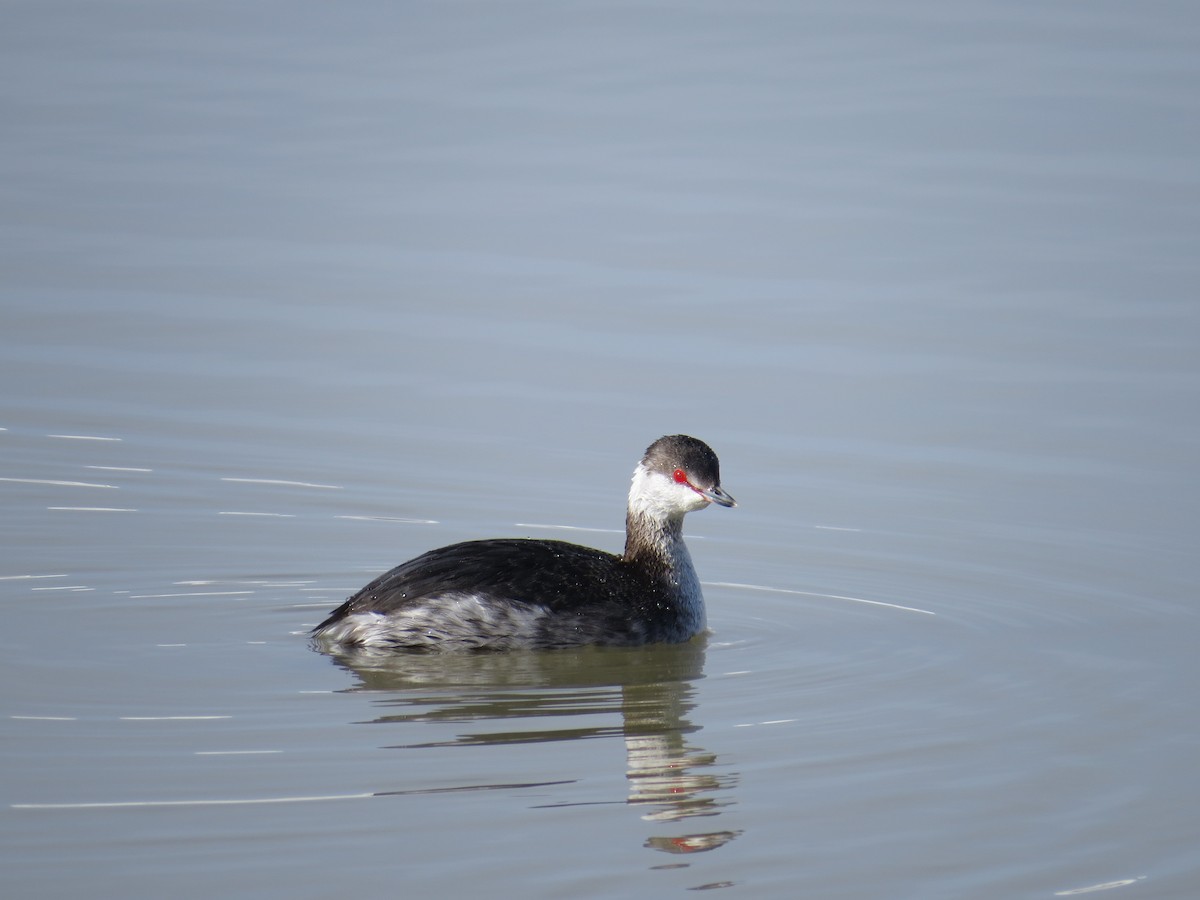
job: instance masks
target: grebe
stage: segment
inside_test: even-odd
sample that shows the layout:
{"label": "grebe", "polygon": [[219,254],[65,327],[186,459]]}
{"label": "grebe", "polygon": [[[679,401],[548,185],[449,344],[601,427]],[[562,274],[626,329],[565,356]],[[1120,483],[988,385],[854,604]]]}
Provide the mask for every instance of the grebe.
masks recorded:
{"label": "grebe", "polygon": [[687,641],[706,627],[703,596],[682,532],[683,515],[713,503],[732,508],[736,501],[720,487],[718,456],[703,441],[684,435],[670,435],[651,443],[634,472],[627,506],[625,551],[620,556],[560,540],[496,539],[463,542],[430,551],[383,574],[347,600],[311,632],[318,645],[351,646],[374,649],[425,649],[448,650],[546,648],[588,644],[635,644]]}

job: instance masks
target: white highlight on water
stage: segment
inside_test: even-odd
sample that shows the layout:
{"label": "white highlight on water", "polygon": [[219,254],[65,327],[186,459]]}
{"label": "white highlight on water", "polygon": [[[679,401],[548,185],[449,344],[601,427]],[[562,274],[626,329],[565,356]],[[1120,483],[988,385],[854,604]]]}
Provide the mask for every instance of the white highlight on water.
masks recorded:
{"label": "white highlight on water", "polygon": [[933,616],[938,615],[933,611],[887,602],[862,598],[765,586],[741,583],[715,582],[704,582],[705,585],[737,589],[751,590],[831,599],[872,605]]}
{"label": "white highlight on water", "polygon": [[190,597],[227,596],[249,595],[255,593],[254,591],[219,591],[217,592],[191,592],[169,593],[142,595],[131,595],[129,599],[162,599],[167,598]]}
{"label": "white highlight on water", "polygon": [[407,524],[436,525],[440,523],[436,520],[397,517],[362,515],[335,515],[334,518],[338,519],[360,521],[374,521]]}
{"label": "white highlight on water", "polygon": [[7,477],[0,477],[0,481],[14,483],[34,484],[60,486],[93,488],[104,489],[118,489],[116,485],[75,481],[48,479],[38,479]]}
{"label": "white highlight on water", "polygon": [[581,532],[600,533],[625,534],[624,530],[620,529],[601,528],[537,523],[526,523],[516,522],[513,527]]}
{"label": "white highlight on water", "polygon": [[74,809],[95,809],[151,807],[222,806],[314,802],[341,800],[366,799],[376,796],[370,792],[351,794],[272,797],[262,798],[143,801],[90,802],[80,803],[17,803],[9,805],[11,809],[63,810]]}
{"label": "white highlight on water", "polygon": [[214,719],[233,719],[233,715],[121,715],[117,718],[123,722],[202,722]]}
{"label": "white highlight on water", "polygon": [[72,440],[88,441],[111,442],[120,442],[124,439],[118,437],[90,435],[70,434],[47,434],[46,437],[50,438]]}
{"label": "white highlight on water", "polygon": [[296,518],[295,514],[288,514],[264,512],[228,511],[221,511],[217,514],[224,516],[261,517],[288,518]]}
{"label": "white highlight on water", "polygon": [[256,755],[279,754],[284,752],[281,750],[274,749],[272,750],[235,750],[213,751],[195,751],[195,755],[214,756],[245,755]]}
{"label": "white highlight on water", "polygon": [[313,489],[340,490],[344,489],[342,486],[289,480],[256,478],[240,477],[222,477],[220,481],[236,483],[245,483],[309,488]]}
{"label": "white highlight on water", "polygon": [[1123,879],[1079,888],[1071,889],[1055,892],[1054,896],[1072,896],[1093,893],[1131,885],[1147,878],[1143,875],[1136,878]]}

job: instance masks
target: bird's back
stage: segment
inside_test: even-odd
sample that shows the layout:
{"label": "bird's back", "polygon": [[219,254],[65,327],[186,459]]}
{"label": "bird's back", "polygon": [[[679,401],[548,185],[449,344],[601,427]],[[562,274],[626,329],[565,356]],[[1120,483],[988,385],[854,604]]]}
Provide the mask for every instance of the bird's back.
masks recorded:
{"label": "bird's back", "polygon": [[339,642],[401,647],[543,647],[602,642],[625,644],[684,639],[668,588],[614,554],[561,541],[529,539],[494,539],[460,543],[429,551],[388,571],[350,598],[313,631],[317,637]]}

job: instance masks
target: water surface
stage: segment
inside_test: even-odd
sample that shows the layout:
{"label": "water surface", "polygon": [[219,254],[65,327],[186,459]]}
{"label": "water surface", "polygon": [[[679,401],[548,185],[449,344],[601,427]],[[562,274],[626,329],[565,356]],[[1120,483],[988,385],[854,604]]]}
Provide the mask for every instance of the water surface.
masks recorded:
{"label": "water surface", "polygon": [[[6,896],[325,896],[392,892],[625,898],[705,889],[756,897],[1186,897],[1195,893],[1197,612],[1200,129],[1196,15],[1187,4],[650,4],[103,4],[14,5],[3,34],[0,254],[0,601],[4,614],[3,878]],[[332,660],[308,647],[306,630],[375,574],[432,546],[484,535],[556,536],[619,550],[627,479],[645,445],[675,431],[709,441],[740,507],[689,516],[687,533],[708,600],[711,635],[688,646]]]}

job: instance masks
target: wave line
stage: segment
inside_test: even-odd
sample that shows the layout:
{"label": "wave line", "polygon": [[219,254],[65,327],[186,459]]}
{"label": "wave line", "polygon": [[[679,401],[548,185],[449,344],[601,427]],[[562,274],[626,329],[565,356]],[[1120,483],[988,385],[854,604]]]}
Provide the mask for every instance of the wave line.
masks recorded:
{"label": "wave line", "polygon": [[927,615],[936,616],[935,612],[929,610],[882,601],[848,596],[772,587],[741,583],[717,582],[704,582],[704,584],[719,587],[750,590],[823,598],[853,602],[884,607]]}

